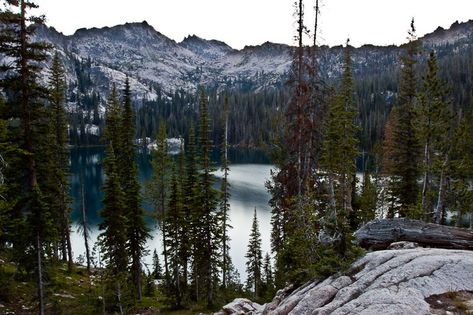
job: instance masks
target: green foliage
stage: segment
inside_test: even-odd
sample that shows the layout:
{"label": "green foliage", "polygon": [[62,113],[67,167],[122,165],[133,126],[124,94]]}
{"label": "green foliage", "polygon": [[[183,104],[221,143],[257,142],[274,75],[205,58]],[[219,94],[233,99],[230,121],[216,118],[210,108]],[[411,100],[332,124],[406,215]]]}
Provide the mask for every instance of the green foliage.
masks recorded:
{"label": "green foliage", "polygon": [[[214,303],[218,284],[219,252],[221,245],[220,230],[220,223],[216,214],[217,204],[218,206],[217,191],[213,188],[214,178],[212,173],[213,169],[210,158],[211,148],[212,143],[209,137],[210,133],[210,124],[208,114],[208,101],[205,91],[201,89],[200,104],[200,120],[199,137],[201,170],[198,176],[197,196],[198,206],[195,210],[195,215],[193,223],[193,242],[194,246],[193,251],[193,273],[192,278],[197,300],[200,300],[199,294],[205,293],[208,308],[212,308]],[[203,288],[203,292],[198,293],[197,286]]]}
{"label": "green foliage", "polygon": [[342,272],[349,271],[349,268],[353,262],[353,261],[364,254],[364,252],[361,248],[354,246],[352,247],[350,252],[347,252],[347,256],[340,257],[337,252],[333,247],[329,246],[320,245],[318,249],[319,257],[320,257],[316,264],[312,267],[311,273],[314,278],[320,279],[324,279],[335,274]]}
{"label": "green foliage", "polygon": [[263,260],[261,248],[261,235],[259,229],[259,224],[258,222],[256,209],[255,207],[252,226],[249,240],[247,252],[245,256],[247,260],[246,262],[247,280],[247,289],[253,292],[253,297],[257,298],[261,297],[262,276],[262,272]]}
{"label": "green foliage", "polygon": [[217,218],[221,223],[221,233],[222,261],[221,270],[222,268],[222,287],[225,289],[227,285],[229,274],[228,275],[232,262],[229,254],[230,248],[229,244],[230,238],[228,235],[228,230],[232,228],[229,222],[229,214],[230,206],[229,202],[230,196],[230,185],[228,179],[230,168],[229,169],[228,150],[228,129],[229,107],[229,102],[228,93],[225,93],[224,108],[224,117],[225,125],[223,135],[223,140],[221,146],[221,171],[223,171],[223,177],[221,181],[220,196],[218,218]]}
{"label": "green foliage", "polygon": [[162,279],[163,275],[162,267],[160,262],[158,252],[157,254],[156,248],[153,252],[153,261],[152,267],[153,265],[152,274],[151,272],[152,279],[156,279],[157,280]]}
{"label": "green foliage", "polygon": [[4,262],[3,262],[1,266],[0,267],[0,300],[6,302],[10,302],[15,299],[17,292],[16,291],[15,283],[14,274],[10,272],[6,269],[10,266]]}
{"label": "green foliage", "polygon": [[415,68],[418,51],[418,43],[415,36],[414,20],[412,21],[409,36],[409,43],[407,44],[406,53],[401,59],[403,66],[401,72],[399,87],[398,112],[397,119],[394,123],[393,130],[393,173],[394,179],[393,192],[399,203],[399,208],[396,209],[401,217],[413,217],[409,211],[418,201],[419,186],[417,182],[420,174],[420,169],[419,165],[420,157],[420,145],[417,130],[417,123],[418,119],[415,108],[417,99],[417,81]]}
{"label": "green foliage", "polygon": [[48,151],[47,158],[48,159],[47,168],[48,175],[46,179],[49,188],[48,195],[50,205],[55,218],[57,227],[60,237],[63,260],[66,260],[66,252],[68,263],[69,272],[72,268],[72,251],[70,237],[70,219],[71,207],[70,209],[71,198],[69,195],[69,159],[66,112],[64,107],[65,99],[65,91],[66,87],[64,69],[58,53],[56,51],[51,64],[49,82],[49,96],[50,104],[48,110],[50,120],[49,131],[51,134],[46,143]]}
{"label": "green foliage", "polygon": [[272,300],[276,290],[275,289],[274,277],[271,259],[271,258],[268,252],[266,254],[263,261],[262,270],[262,282],[261,286],[260,295],[263,300],[268,301]]}
{"label": "green foliage", "polygon": [[[419,96],[420,103],[419,110],[419,135],[424,150],[422,167],[423,171],[423,181],[421,199],[421,205],[425,219],[439,222],[443,211],[442,206],[445,195],[442,191],[445,186],[445,175],[448,174],[448,160],[451,148],[451,140],[454,117],[451,111],[451,101],[449,98],[445,84],[439,79],[437,60],[436,56],[432,51],[427,62],[427,72],[424,79],[423,89]],[[436,192],[434,182],[438,182],[440,199],[437,197],[437,204],[434,212]]]}
{"label": "green foliage", "polygon": [[101,232],[99,239],[104,261],[107,261],[107,267],[112,278],[121,276],[127,270],[128,264],[128,257],[126,249],[126,244],[127,240],[126,233],[127,221],[125,214],[124,194],[121,189],[116,166],[116,160],[113,146],[110,143],[107,147],[106,158],[104,162],[105,173],[107,177],[103,187],[104,195],[103,203],[104,205],[100,213],[104,221],[98,226]]}
{"label": "green foliage", "polygon": [[183,271],[183,266],[181,258],[182,235],[182,231],[187,228],[183,223],[183,200],[181,188],[178,182],[177,176],[178,176],[175,164],[173,163],[172,168],[172,172],[170,184],[170,191],[168,208],[164,222],[165,230],[168,231],[164,240],[164,244],[167,248],[167,253],[169,257],[169,265],[171,276],[170,282],[167,286],[166,294],[171,298],[174,307],[179,308],[182,306],[183,292],[184,283],[188,280],[184,278]]}
{"label": "green foliage", "polygon": [[135,289],[135,296],[139,301],[141,298],[141,277],[142,273],[141,262],[145,252],[146,241],[150,237],[148,228],[144,219],[144,211],[141,205],[140,185],[138,181],[138,173],[137,169],[134,143],[135,135],[134,121],[129,80],[126,78],[123,94],[123,108],[119,123],[120,133],[119,154],[117,160],[118,169],[121,182],[121,187],[124,192],[124,201],[125,211],[124,215],[127,220],[127,251],[131,261],[131,276]]}
{"label": "green foliage", "polygon": [[360,211],[359,209],[360,214],[359,218],[361,223],[366,223],[376,218],[377,197],[377,193],[376,188],[372,181],[371,174],[366,170],[363,177],[363,181],[361,195],[359,199],[360,207]]}
{"label": "green foliage", "polygon": [[339,91],[332,101],[325,128],[324,141],[322,145],[321,167],[326,172],[328,180],[328,187],[330,198],[329,205],[324,217],[322,218],[324,233],[335,241],[334,245],[338,250],[340,255],[345,255],[345,251],[349,251],[350,245],[348,241],[350,230],[348,223],[348,215],[353,212],[353,201],[352,182],[355,177],[356,167],[355,161],[358,154],[357,146],[358,142],[356,135],[357,127],[355,123],[355,119],[357,114],[356,107],[353,100],[353,81],[351,71],[351,61],[350,48],[347,41],[347,46],[345,50],[345,61],[341,87]]}
{"label": "green foliage", "polygon": [[[333,99],[330,106],[328,118],[326,122],[324,139],[322,151],[321,164],[323,168],[335,174],[340,174],[340,182],[348,187],[342,187],[347,190],[351,182],[351,175],[355,173],[356,169],[355,160],[358,154],[357,146],[358,142],[356,135],[358,128],[355,123],[357,112],[353,99],[353,81],[351,71],[351,63],[350,46],[345,47],[345,61],[341,89]],[[348,190],[343,193],[348,195]]]}
{"label": "green foliage", "polygon": [[[461,119],[459,124],[455,131],[454,140],[452,146],[450,165],[451,168],[450,173],[453,179],[451,182],[451,189],[449,195],[450,202],[452,209],[456,211],[456,226],[461,226],[466,222],[463,222],[463,216],[467,214],[472,215],[473,211],[473,190],[471,187],[471,182],[473,178],[473,147],[471,144],[471,139],[473,139],[473,120],[471,112],[465,114]],[[467,225],[471,228],[473,224],[471,217]]]}
{"label": "green foliage", "polygon": [[168,263],[167,247],[164,241],[167,237],[167,231],[165,223],[167,211],[170,175],[169,169],[170,169],[171,162],[168,151],[166,128],[165,124],[161,122],[157,142],[157,147],[153,152],[151,164],[153,169],[153,173],[151,179],[146,184],[146,197],[150,202],[154,209],[157,221],[159,222],[161,231],[163,238],[164,270],[164,278],[166,285],[170,285],[169,261]]}

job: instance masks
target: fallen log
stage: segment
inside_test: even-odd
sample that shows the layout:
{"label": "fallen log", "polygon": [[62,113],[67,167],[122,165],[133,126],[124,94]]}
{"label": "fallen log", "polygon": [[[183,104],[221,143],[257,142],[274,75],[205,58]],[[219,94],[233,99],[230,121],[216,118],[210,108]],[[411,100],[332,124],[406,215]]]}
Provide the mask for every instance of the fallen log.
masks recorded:
{"label": "fallen log", "polygon": [[473,250],[473,230],[435,224],[421,221],[402,218],[397,218],[393,219],[377,219],[367,223],[354,233],[355,240],[361,247],[374,250],[385,249],[392,243],[402,241],[415,242],[422,246],[439,248],[454,249],[462,249]]}

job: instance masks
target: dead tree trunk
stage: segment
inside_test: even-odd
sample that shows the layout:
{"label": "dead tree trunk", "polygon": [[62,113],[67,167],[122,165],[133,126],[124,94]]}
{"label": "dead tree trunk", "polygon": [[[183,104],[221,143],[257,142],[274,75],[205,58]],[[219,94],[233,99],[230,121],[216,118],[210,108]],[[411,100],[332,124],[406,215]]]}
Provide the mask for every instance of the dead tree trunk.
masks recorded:
{"label": "dead tree trunk", "polygon": [[448,162],[448,155],[447,155],[444,162],[442,166],[441,174],[439,182],[439,186],[438,199],[434,215],[434,219],[433,217],[435,223],[440,223],[442,219],[442,215],[444,210],[445,198],[445,192],[446,178],[445,169]]}
{"label": "dead tree trunk", "polygon": [[37,280],[38,302],[39,302],[38,311],[39,315],[44,315],[45,310],[44,299],[43,283],[42,256],[42,244],[39,231],[38,233],[37,231],[36,238],[36,243],[37,265]]}
{"label": "dead tree trunk", "polygon": [[404,241],[415,242],[422,246],[452,249],[462,249],[473,250],[473,231],[468,229],[458,228],[402,218],[394,219],[379,219],[371,221],[354,233],[357,244],[365,248],[376,249],[385,249],[392,243],[400,241]]}

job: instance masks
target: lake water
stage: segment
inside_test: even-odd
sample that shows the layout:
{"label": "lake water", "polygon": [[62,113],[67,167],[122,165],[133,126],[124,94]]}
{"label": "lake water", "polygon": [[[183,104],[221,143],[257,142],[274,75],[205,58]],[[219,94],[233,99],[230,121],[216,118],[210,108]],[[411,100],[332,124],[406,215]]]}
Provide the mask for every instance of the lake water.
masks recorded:
{"label": "lake water", "polygon": [[[245,257],[253,216],[253,211],[256,206],[260,227],[263,255],[270,250],[270,209],[268,203],[270,197],[264,185],[270,175],[271,166],[263,153],[252,150],[230,149],[229,158],[231,162],[229,180],[231,185],[230,212],[230,224],[234,227],[229,232],[231,240],[230,244],[231,248],[230,253],[234,264],[240,273],[242,282],[246,279]],[[104,157],[104,148],[75,148],[71,150],[71,193],[73,197],[72,228],[72,242],[75,259],[86,251],[82,236],[77,233],[77,224],[80,213],[80,173],[82,172],[85,190],[85,201],[88,221],[91,227],[91,241],[95,242],[99,233],[98,225],[101,221],[99,212],[102,207],[103,194],[101,189],[104,179],[103,169],[101,162]],[[156,222],[151,218],[152,210],[145,207],[148,215],[146,219],[151,229],[151,234],[153,238],[148,241],[148,248],[151,254],[155,247],[159,252],[163,251],[159,230],[156,226]],[[150,178],[152,172],[149,154],[138,153],[139,179],[141,183]],[[217,163],[219,152],[214,152],[212,159]],[[144,258],[146,265],[151,263],[151,255]],[[221,171],[216,171],[216,177],[221,177]]]}

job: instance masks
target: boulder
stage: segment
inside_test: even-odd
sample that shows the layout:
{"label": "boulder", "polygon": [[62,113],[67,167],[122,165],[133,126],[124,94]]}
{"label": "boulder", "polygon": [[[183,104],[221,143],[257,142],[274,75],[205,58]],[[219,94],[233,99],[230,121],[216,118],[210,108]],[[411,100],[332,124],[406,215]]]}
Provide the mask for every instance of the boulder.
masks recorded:
{"label": "boulder", "polygon": [[466,294],[473,291],[473,252],[464,250],[452,250],[433,248],[419,248],[405,249],[413,244],[403,244],[402,249],[398,249],[370,252],[354,263],[346,273],[331,277],[321,282],[310,282],[291,293],[280,291],[273,301],[262,307],[244,299],[238,299],[224,308],[224,314],[266,314],[270,315],[303,314],[340,314],[381,314],[385,315],[394,314],[430,314],[438,311],[438,304],[435,310],[431,304],[431,297],[456,294]]}
{"label": "boulder", "polygon": [[215,315],[235,315],[256,314],[262,312],[263,307],[257,303],[251,301],[251,300],[243,298],[238,298],[223,307],[223,309],[219,312]]}

